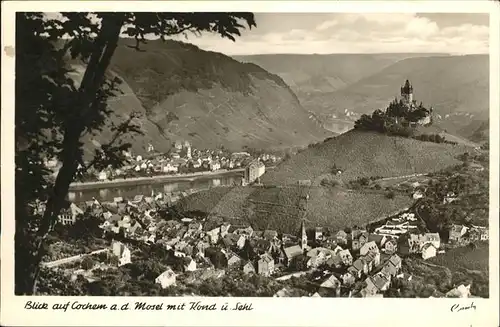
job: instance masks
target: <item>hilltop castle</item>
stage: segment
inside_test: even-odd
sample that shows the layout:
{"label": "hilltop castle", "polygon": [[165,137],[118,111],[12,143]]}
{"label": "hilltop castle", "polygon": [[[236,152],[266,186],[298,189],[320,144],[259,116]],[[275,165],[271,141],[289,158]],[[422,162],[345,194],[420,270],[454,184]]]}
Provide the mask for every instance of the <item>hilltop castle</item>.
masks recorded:
{"label": "hilltop castle", "polygon": [[405,86],[402,86],[400,90],[401,92],[401,97],[404,104],[412,110],[415,106],[415,100],[413,100],[413,87],[409,81],[408,79],[407,79],[404,85]]}
{"label": "hilltop castle", "polygon": [[[401,100],[404,106],[408,108],[410,112],[422,108],[421,105],[417,106],[416,102],[413,97],[413,87],[409,80],[407,79],[403,86],[400,88]],[[425,109],[427,111],[427,115],[419,120],[412,124],[423,125],[427,125],[432,123],[432,106],[429,110]]]}

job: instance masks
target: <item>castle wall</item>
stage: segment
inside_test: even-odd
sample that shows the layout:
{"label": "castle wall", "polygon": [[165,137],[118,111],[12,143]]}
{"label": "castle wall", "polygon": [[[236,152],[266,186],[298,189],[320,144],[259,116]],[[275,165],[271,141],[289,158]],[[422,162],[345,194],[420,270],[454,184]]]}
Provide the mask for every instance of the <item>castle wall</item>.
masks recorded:
{"label": "castle wall", "polygon": [[428,116],[423,118],[418,121],[418,124],[421,125],[426,125],[431,123],[431,115]]}

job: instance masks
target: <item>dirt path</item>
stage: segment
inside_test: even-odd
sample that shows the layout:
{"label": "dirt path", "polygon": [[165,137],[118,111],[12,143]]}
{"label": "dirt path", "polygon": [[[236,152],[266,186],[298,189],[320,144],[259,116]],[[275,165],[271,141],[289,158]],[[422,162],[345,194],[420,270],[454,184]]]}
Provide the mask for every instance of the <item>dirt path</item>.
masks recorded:
{"label": "dirt path", "polygon": [[449,284],[451,284],[452,280],[452,274],[449,268],[441,265],[433,264],[429,262],[425,261],[422,261],[423,264],[428,266],[443,269],[445,273]]}

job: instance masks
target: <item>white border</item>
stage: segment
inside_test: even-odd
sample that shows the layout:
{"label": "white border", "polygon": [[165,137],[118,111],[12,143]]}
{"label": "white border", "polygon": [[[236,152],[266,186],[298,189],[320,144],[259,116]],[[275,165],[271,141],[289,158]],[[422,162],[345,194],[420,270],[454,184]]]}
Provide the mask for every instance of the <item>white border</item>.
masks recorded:
{"label": "white border", "polygon": [[[488,1],[356,1],[302,1],[285,2],[281,1],[161,1],[72,1],[2,1],[2,100],[1,194],[2,204],[1,259],[1,324],[10,326],[19,325],[48,325],[52,326],[93,325],[139,326],[143,325],[238,326],[266,325],[315,326],[333,325],[338,326],[410,325],[423,326],[498,326],[498,227],[499,109],[499,52],[500,46],[499,3]],[[226,302],[231,306],[238,301],[253,303],[254,310],[246,312],[228,311],[224,312],[166,311],[161,312],[117,311],[85,311],[57,312],[50,310],[23,310],[25,301],[44,301],[50,304],[72,301],[99,303],[121,303],[146,300],[150,303],[161,302],[172,304],[193,301],[188,298],[76,297],[26,297],[14,296],[14,252],[13,248],[14,224],[14,59],[6,54],[5,47],[14,45],[15,11],[113,11],[117,10],[124,11],[240,11],[263,12],[429,12],[490,13],[490,136],[491,140],[490,189],[490,299],[472,299],[477,309],[456,313],[450,313],[450,306],[455,303],[470,305],[471,299],[363,299],[290,298],[286,299],[268,298],[199,298],[204,302],[216,302],[220,305]]]}

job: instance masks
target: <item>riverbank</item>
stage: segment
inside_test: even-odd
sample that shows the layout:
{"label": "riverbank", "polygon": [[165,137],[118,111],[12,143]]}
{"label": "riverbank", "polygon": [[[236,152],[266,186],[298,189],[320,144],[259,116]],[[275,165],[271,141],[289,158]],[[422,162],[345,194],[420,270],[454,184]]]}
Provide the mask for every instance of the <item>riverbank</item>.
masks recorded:
{"label": "riverbank", "polygon": [[124,179],[116,179],[108,181],[84,182],[77,182],[70,184],[69,191],[82,191],[92,189],[96,189],[114,187],[120,187],[130,185],[136,185],[159,184],[167,182],[184,181],[192,181],[198,179],[211,178],[226,175],[239,175],[244,172],[244,167],[239,169],[227,170],[223,170],[212,172],[200,172],[187,174],[169,175],[162,175],[147,177],[136,177]]}

